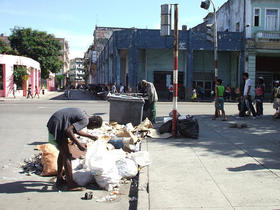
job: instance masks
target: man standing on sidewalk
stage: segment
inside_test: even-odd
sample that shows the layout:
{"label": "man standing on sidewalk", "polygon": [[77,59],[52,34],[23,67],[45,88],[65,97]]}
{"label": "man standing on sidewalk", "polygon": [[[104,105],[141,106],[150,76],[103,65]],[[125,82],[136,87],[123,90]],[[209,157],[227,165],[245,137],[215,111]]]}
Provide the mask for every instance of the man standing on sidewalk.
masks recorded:
{"label": "man standing on sidewalk", "polygon": [[256,113],[253,105],[252,104],[252,82],[250,78],[249,80],[249,76],[247,72],[243,73],[243,78],[245,81],[244,92],[243,97],[244,95],[244,102],[241,108],[240,117],[244,117],[245,116],[246,108],[253,114],[253,117],[256,117]]}
{"label": "man standing on sidewalk", "polygon": [[155,123],[156,119],[156,102],[158,101],[158,97],[157,92],[154,86],[154,84],[145,80],[142,80],[141,85],[144,91],[144,96],[147,96],[148,98],[148,100],[144,103],[146,103],[145,106],[147,108],[146,112],[149,119],[152,123]]}
{"label": "man standing on sidewalk", "polygon": [[16,95],[17,87],[16,83],[14,83],[13,88],[13,97],[16,98]]}

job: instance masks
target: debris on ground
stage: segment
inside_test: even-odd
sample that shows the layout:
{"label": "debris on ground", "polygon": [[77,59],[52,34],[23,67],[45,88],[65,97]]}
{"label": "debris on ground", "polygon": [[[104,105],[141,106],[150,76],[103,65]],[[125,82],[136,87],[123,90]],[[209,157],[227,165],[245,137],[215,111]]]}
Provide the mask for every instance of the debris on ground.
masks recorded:
{"label": "debris on ground", "polygon": [[117,199],[117,195],[112,194],[108,194],[110,195],[107,195],[101,198],[96,199],[96,202],[111,202],[116,200]]}
{"label": "debris on ground", "polygon": [[199,125],[197,119],[196,119],[192,116],[189,115],[179,116],[177,123],[177,127],[180,134],[184,137],[189,138],[198,139],[199,135]]}
{"label": "debris on ground", "polygon": [[[181,115],[183,116],[179,116],[177,120],[177,129],[180,135],[186,138],[190,138],[197,139],[199,136],[199,125],[197,119],[190,115]],[[159,127],[159,134],[164,134],[173,132],[172,131],[172,118],[169,117],[164,119],[164,124]]]}
{"label": "debris on ground", "polygon": [[[141,141],[147,137],[154,135],[155,131],[151,122],[147,119],[134,128],[131,123],[124,125],[120,125],[114,122],[108,123],[103,123],[103,127],[93,130],[87,129],[83,130],[99,138],[95,142],[88,138],[77,136],[80,142],[87,145],[86,153],[82,155],[74,153],[78,156],[73,157],[72,164],[73,180],[80,186],[87,186],[93,183],[97,183],[99,187],[110,192],[110,194],[95,201],[100,202],[110,202],[117,199],[117,195],[119,195],[119,187],[120,183],[126,184],[130,183],[129,179],[134,178],[138,173],[141,167],[145,167],[151,163],[148,152],[141,152],[140,147]],[[59,152],[53,144],[45,144],[35,147],[42,153],[40,153],[25,161],[25,163],[22,167],[27,175],[35,174],[43,176],[51,176],[57,174],[57,160]],[[92,196],[88,194],[83,199],[87,199]],[[73,151],[76,150],[73,146]]]}
{"label": "debris on ground", "polygon": [[80,198],[83,200],[93,200],[91,199],[95,198],[93,194],[93,192],[86,192],[84,196],[85,197]]}
{"label": "debris on ground", "polygon": [[41,163],[41,154],[35,154],[30,157],[31,158],[27,158],[23,161],[25,162],[21,164],[21,169],[22,167],[23,171],[22,173],[24,173],[29,176],[32,174],[40,175],[42,173],[43,169],[43,167]]}
{"label": "debris on ground", "polygon": [[232,122],[234,123],[229,123],[229,127],[232,128],[238,128],[241,129],[246,128],[249,126],[245,123],[240,123]]}
{"label": "debris on ground", "polygon": [[49,176],[56,175],[57,173],[57,160],[59,152],[55,146],[51,144],[45,144],[37,146],[37,149],[41,150],[42,154],[41,157],[41,163],[43,167],[43,172],[42,170],[41,176]]}

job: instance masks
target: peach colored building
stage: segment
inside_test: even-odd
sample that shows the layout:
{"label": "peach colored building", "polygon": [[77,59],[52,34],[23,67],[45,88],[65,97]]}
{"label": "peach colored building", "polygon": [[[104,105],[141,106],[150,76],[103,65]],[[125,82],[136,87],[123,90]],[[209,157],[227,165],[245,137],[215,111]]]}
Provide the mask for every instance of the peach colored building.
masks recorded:
{"label": "peach colored building", "polygon": [[10,55],[2,54],[0,54],[0,97],[9,97],[13,96],[13,91],[14,83],[13,74],[15,66],[19,65],[21,66],[25,66],[28,70],[28,76],[22,83],[22,87],[17,88],[16,95],[19,96],[26,96],[27,87],[31,84],[31,89],[33,96],[35,92],[35,87],[36,85],[40,91],[41,83],[41,70],[39,62],[27,57]]}

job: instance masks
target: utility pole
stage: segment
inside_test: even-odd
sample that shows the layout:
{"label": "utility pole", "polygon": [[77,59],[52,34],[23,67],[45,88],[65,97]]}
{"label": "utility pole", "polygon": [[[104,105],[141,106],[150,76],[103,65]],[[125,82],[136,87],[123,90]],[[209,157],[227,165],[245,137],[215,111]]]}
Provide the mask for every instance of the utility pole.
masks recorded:
{"label": "utility pole", "polygon": [[214,48],[214,57],[215,75],[215,95],[217,98],[218,94],[217,88],[218,72],[218,36],[217,23],[217,19],[216,8],[214,2],[211,0],[205,0],[201,2],[201,8],[208,10],[210,8],[210,4],[212,4],[214,12],[214,24],[211,26],[210,26],[213,30],[213,35],[212,33],[213,38]]}
{"label": "utility pole", "polygon": [[165,5],[161,5],[161,30],[160,32],[161,36],[170,36],[171,30],[171,7],[174,6],[174,42],[173,63],[173,109],[172,114],[173,112],[172,125],[172,136],[175,137],[177,136],[177,120],[178,114],[177,110],[178,92],[178,56],[179,52],[178,45],[178,36],[179,38],[178,29],[178,4],[163,4]]}

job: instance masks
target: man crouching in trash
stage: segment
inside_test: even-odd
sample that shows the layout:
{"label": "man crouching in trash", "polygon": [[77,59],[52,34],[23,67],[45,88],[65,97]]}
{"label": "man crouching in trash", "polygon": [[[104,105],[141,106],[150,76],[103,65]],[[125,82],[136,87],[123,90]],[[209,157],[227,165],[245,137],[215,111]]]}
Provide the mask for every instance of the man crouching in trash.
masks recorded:
{"label": "man crouching in trash", "polygon": [[[77,147],[82,151],[86,151],[86,146],[82,145],[77,139],[74,134],[75,133],[81,136],[87,137],[93,140],[97,140],[97,137],[91,135],[81,130],[86,127],[90,129],[98,128],[102,126],[102,118],[98,116],[88,116],[85,112],[78,108],[65,108],[60,110],[59,110],[52,115],[47,124],[48,129],[49,133],[49,142],[53,144],[58,148],[59,152],[57,163],[58,164],[56,187],[61,188],[65,184],[67,184],[67,190],[72,191],[81,191],[86,189],[80,187],[73,181],[72,172],[72,162],[71,164],[72,155],[69,149],[68,138],[70,138]],[[66,182],[63,178],[63,166],[65,170]]]}

